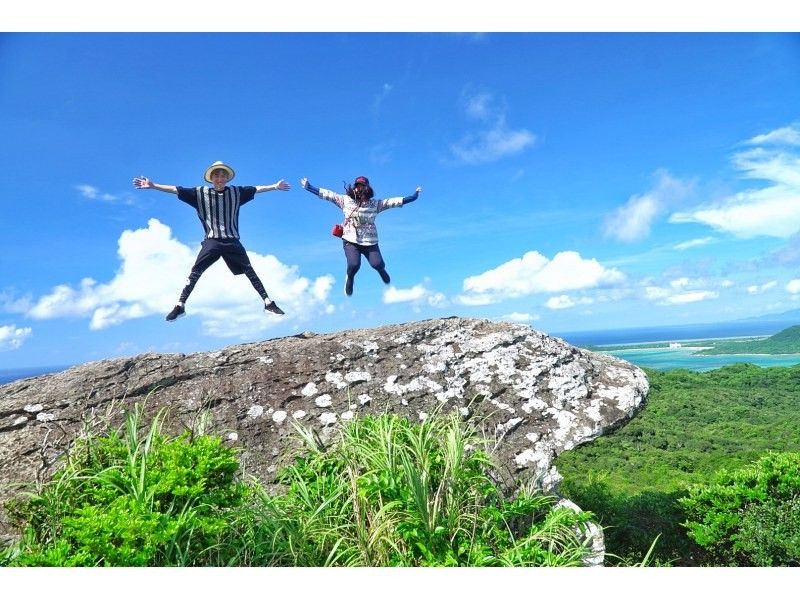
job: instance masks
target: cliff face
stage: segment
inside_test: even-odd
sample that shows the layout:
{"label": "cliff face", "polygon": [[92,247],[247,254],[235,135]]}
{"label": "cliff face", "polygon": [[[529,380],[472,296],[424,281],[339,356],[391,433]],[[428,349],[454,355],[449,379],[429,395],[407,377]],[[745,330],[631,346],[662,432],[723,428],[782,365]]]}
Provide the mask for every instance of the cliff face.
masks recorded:
{"label": "cliff face", "polygon": [[[0,504],[16,492],[12,484],[48,477],[83,426],[118,425],[124,408],[147,399],[148,414],[168,406],[173,429],[189,426],[204,412],[210,414],[211,428],[241,450],[245,469],[268,485],[298,442],[290,421],[313,427],[324,442],[330,440],[338,424],[361,414],[400,413],[416,422],[441,411],[459,410],[463,417],[476,418],[496,441],[494,454],[512,479],[534,479],[547,490],[560,480],[552,462],[556,455],[624,424],[642,407],[649,387],[641,369],[609,356],[584,351],[526,326],[480,320],[448,318],[322,335],[307,334],[229,347],[220,351],[191,354],[148,354],[89,363],[64,372],[0,385]],[[4,520],[0,520],[0,535],[8,532]]]}

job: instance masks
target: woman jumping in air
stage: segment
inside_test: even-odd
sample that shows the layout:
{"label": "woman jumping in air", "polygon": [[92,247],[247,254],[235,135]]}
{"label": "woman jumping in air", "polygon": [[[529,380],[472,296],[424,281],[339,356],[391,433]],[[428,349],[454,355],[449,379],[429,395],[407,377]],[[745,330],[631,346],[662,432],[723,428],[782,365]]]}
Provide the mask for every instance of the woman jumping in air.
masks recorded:
{"label": "woman jumping in air", "polygon": [[385,268],[385,264],[378,245],[378,237],[375,222],[378,213],[390,208],[401,207],[416,200],[423,188],[417,187],[413,195],[379,200],[373,200],[374,193],[367,178],[359,175],[352,185],[345,185],[346,194],[342,195],[329,190],[313,187],[305,177],[299,182],[303,188],[325,200],[332,202],[342,209],[344,217],[342,239],[347,265],[344,293],[349,296],[353,294],[353,284],[355,275],[359,269],[362,255],[366,257],[369,263],[378,273],[385,284],[390,284],[390,277]]}

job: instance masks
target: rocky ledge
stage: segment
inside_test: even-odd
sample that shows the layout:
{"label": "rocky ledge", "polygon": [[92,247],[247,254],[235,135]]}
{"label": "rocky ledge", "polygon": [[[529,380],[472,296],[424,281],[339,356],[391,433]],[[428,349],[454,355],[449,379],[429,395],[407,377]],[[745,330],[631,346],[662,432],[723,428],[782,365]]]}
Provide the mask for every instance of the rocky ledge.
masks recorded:
{"label": "rocky ledge", "polygon": [[[475,319],[448,318],[325,334],[306,334],[228,347],[219,351],[188,354],[148,354],[89,363],[59,373],[18,381],[0,387],[0,504],[15,492],[15,484],[46,478],[84,427],[118,425],[126,408],[145,400],[148,414],[168,406],[170,426],[175,430],[191,426],[205,413],[213,430],[241,449],[244,469],[269,485],[276,470],[290,458],[298,440],[291,421],[314,428],[324,443],[332,439],[337,425],[364,414],[399,413],[415,422],[452,409],[480,424],[493,442],[493,453],[512,482],[533,480],[545,490],[553,490],[560,478],[552,463],[556,455],[623,425],[643,406],[650,385],[641,369],[613,357],[583,350],[526,326]],[[7,525],[0,515],[0,535],[9,532]]]}

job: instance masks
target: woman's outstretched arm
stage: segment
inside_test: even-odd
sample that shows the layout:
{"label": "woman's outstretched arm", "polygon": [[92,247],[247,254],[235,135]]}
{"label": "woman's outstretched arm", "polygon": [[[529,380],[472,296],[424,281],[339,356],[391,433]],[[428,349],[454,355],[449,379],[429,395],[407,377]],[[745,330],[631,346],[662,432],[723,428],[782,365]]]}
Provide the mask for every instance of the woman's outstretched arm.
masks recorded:
{"label": "woman's outstretched arm", "polygon": [[419,195],[422,191],[422,187],[418,186],[415,191],[415,193],[409,196],[403,198],[403,205],[405,205],[414,201],[418,199]]}
{"label": "woman's outstretched arm", "polygon": [[318,196],[320,195],[320,189],[311,185],[306,177],[303,177],[300,182],[301,186],[308,191]]}

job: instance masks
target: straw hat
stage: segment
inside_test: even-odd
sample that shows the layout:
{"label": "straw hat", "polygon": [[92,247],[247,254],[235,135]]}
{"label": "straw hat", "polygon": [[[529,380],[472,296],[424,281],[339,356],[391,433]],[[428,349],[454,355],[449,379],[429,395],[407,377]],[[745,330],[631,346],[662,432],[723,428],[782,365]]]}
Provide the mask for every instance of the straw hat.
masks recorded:
{"label": "straw hat", "polygon": [[206,169],[204,177],[205,180],[210,183],[214,181],[211,180],[211,176],[214,170],[221,169],[226,171],[228,175],[228,182],[234,178],[235,174],[234,170],[229,166],[220,161],[216,161],[210,166]]}

